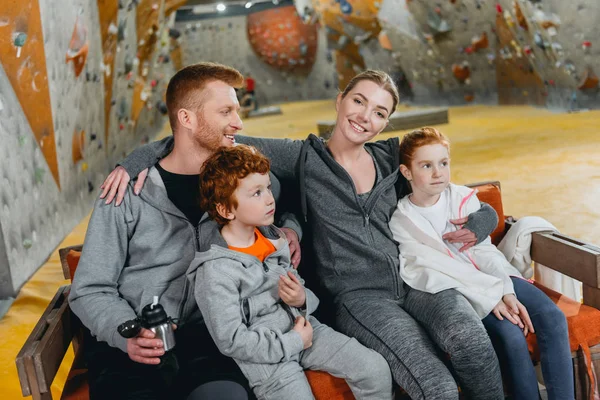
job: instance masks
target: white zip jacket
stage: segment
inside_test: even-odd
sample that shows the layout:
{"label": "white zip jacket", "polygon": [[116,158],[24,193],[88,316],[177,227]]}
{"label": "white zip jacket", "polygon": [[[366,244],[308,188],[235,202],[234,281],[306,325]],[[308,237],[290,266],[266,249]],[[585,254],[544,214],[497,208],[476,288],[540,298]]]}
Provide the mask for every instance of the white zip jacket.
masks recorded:
{"label": "white zip jacket", "polygon": [[[455,289],[465,296],[481,318],[486,317],[499,302],[505,294],[514,293],[512,281],[503,266],[509,263],[504,256],[491,242],[489,237],[479,244],[466,251],[465,254],[470,262],[458,257],[451,251],[450,246],[456,246],[443,240],[432,227],[431,223],[410,206],[408,196],[400,200],[389,224],[395,240],[399,243],[400,257],[400,273],[403,280],[412,288],[430,293],[437,293],[447,289]],[[476,190],[463,186],[449,184],[446,190],[449,205],[447,219],[455,219],[467,216],[480,208],[480,203],[476,195]]]}

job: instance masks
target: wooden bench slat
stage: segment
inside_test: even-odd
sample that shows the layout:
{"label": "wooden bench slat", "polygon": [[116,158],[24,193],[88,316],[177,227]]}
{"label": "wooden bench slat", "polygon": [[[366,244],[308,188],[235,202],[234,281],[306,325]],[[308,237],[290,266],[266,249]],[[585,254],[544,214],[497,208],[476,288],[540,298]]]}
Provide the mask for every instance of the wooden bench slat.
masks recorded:
{"label": "wooden bench slat", "polygon": [[17,370],[23,396],[31,396],[33,392],[34,388],[38,389],[37,377],[35,374],[35,370],[32,359],[34,350],[36,349],[40,341],[46,333],[49,327],[48,320],[48,316],[59,306],[57,305],[66,303],[66,293],[69,291],[70,285],[66,285],[60,287],[33,329],[26,341],[17,355],[16,360]]}
{"label": "wooden bench slat", "polygon": [[62,304],[50,312],[47,317],[48,327],[42,338],[40,338],[39,344],[33,354],[33,360],[37,375],[39,385],[42,392],[49,392],[51,384],[69,347],[72,338],[71,321],[71,313],[67,298],[69,290],[63,291]]}
{"label": "wooden bench slat", "polygon": [[585,243],[563,235],[554,233],[532,233],[531,256],[533,260],[550,268],[582,282],[585,284],[594,288],[600,288],[600,251],[595,250],[587,246],[583,246]]}

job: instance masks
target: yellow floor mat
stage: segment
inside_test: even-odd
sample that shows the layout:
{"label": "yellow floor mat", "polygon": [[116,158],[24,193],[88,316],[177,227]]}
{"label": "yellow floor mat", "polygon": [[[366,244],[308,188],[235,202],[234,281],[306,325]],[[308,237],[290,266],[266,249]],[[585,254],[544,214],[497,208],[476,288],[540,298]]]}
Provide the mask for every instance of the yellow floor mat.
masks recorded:
{"label": "yellow floor mat", "polygon": [[[437,126],[451,139],[452,175],[454,183],[463,183],[487,180],[501,180],[505,211],[517,216],[536,215],[546,218],[564,233],[593,242],[600,243],[600,210],[597,203],[600,198],[600,111],[575,114],[555,114],[546,110],[523,106],[505,107],[471,106],[450,108],[449,124]],[[0,391],[3,399],[20,399],[21,395],[14,359],[41,314],[59,286],[67,283],[63,279],[57,250],[23,288],[15,301],[0,323]],[[316,132],[316,121],[335,118],[334,102],[329,100],[286,104],[282,105],[283,115],[244,120],[246,133],[254,136],[304,138],[310,132]],[[68,353],[52,387],[53,397],[58,400],[73,354]],[[59,247],[83,243],[88,216],[65,239]],[[386,133],[382,138],[402,133]],[[169,132],[164,130],[161,137]]]}

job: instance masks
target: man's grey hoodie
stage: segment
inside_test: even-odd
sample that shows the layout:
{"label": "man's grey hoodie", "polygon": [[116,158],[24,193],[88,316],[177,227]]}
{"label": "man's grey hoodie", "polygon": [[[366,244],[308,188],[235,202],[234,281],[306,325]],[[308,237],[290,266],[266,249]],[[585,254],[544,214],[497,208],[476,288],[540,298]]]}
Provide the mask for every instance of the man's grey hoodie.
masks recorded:
{"label": "man's grey hoodie", "polygon": [[308,318],[317,308],[319,301],[312,291],[305,288],[306,296],[305,306],[302,310],[286,305],[278,296],[278,284],[280,277],[290,271],[297,275],[296,270],[290,265],[290,254],[288,244],[284,234],[274,226],[259,228],[262,234],[274,244],[276,250],[262,262],[255,256],[228,249],[226,242],[221,236],[205,251],[197,253],[187,273],[188,280],[194,288],[195,298],[204,318],[207,327],[218,348],[224,355],[234,358],[245,373],[252,373],[243,369],[246,364],[274,364],[289,360],[303,350],[303,343],[299,334],[292,329],[296,317],[301,316]]}

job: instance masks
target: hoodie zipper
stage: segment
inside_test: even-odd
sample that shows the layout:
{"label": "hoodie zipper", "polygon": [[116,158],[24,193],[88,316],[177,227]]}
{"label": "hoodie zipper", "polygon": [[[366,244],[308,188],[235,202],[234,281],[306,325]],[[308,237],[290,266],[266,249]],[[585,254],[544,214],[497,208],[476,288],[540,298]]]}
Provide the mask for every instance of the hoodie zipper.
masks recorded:
{"label": "hoodie zipper", "polygon": [[[187,299],[189,290],[189,285],[187,277],[184,282],[183,294],[181,302],[178,308],[178,315],[182,318],[184,317],[183,312],[185,311],[185,307],[187,303]],[[194,248],[195,252],[199,252],[199,229],[200,221],[194,226],[186,217],[185,220],[191,224],[193,228],[194,234]]]}
{"label": "hoodie zipper", "polygon": [[[396,174],[396,179],[398,179],[398,171],[397,169],[377,184],[377,182],[375,183],[373,191],[367,200],[364,209],[360,204],[357,191],[351,176],[333,157],[327,150],[321,141],[322,149],[333,162],[332,166],[338,169],[339,172],[344,175],[349,182],[353,190],[356,204],[363,214],[364,226],[368,232],[369,243],[373,246],[375,246],[375,242],[373,234],[371,230],[370,221],[370,214],[373,210],[376,203],[383,191],[389,188],[387,184],[382,184],[389,179],[392,180],[391,176]],[[398,299],[400,295],[399,290],[399,270],[393,266],[396,265],[389,255],[384,253],[385,257],[390,259],[390,267],[392,271],[394,289],[395,291],[396,299]],[[374,164],[376,161],[373,155],[369,153],[373,159]],[[395,179],[393,181],[395,184]]]}

